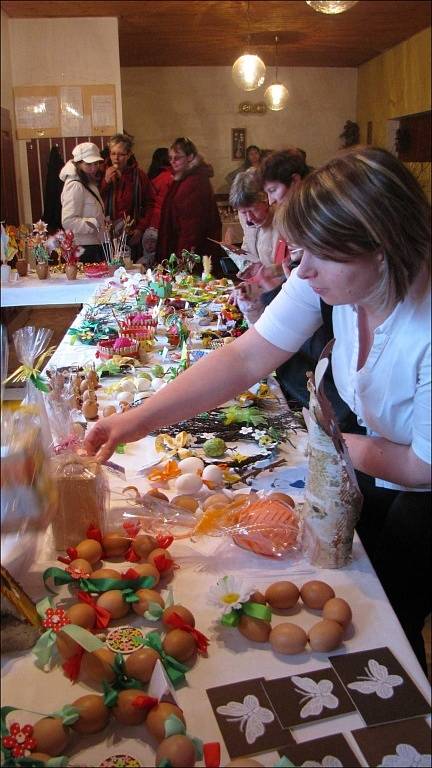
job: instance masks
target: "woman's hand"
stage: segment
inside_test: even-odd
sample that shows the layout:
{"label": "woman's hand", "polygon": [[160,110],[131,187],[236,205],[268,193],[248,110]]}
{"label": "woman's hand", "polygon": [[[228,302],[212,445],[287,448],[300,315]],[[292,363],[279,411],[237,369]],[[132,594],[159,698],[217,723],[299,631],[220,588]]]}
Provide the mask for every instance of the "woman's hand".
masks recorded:
{"label": "woman's hand", "polygon": [[115,450],[118,445],[131,440],[126,414],[118,414],[106,418],[100,419],[90,430],[86,436],[84,443],[84,447],[88,455],[95,456],[98,462],[102,463],[108,460]]}
{"label": "woman's hand", "polygon": [[132,231],[129,241],[129,244],[133,246],[137,245],[140,243],[142,236],[142,231],[137,228]]}
{"label": "woman's hand", "polygon": [[115,179],[117,176],[118,172],[117,168],[112,165],[108,166],[105,172],[105,182],[108,184],[113,183]]}

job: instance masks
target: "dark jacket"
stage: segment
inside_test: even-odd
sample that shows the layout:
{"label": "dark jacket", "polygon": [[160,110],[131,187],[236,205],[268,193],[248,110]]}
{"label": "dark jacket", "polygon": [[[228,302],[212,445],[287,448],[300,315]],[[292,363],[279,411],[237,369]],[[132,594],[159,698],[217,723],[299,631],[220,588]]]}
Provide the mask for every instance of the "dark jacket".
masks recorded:
{"label": "dark jacket", "polygon": [[169,257],[172,252],[180,256],[181,250],[194,248],[198,254],[211,254],[213,250],[207,237],[217,240],[221,240],[221,222],[215,196],[209,178],[209,170],[207,164],[197,155],[192,165],[180,178],[174,179],[167,192],[162,208],[157,249],[157,258],[159,262]]}
{"label": "dark jacket", "polygon": [[[105,213],[114,221],[122,219],[124,215],[129,216],[134,219],[133,229],[138,228],[143,232],[150,224],[154,202],[154,190],[151,182],[144,171],[139,168],[136,160],[132,158],[122,173],[120,179],[116,182],[107,184],[103,176],[101,183],[100,190],[105,206]],[[112,164],[109,160],[106,167]]]}
{"label": "dark jacket", "polygon": [[60,153],[58,146],[55,145],[51,148],[48,163],[44,199],[44,208],[42,216],[42,220],[48,224],[49,231],[53,231],[61,228],[62,224],[62,212],[61,195],[63,187],[63,183],[59,177],[60,172],[64,166],[64,162]]}

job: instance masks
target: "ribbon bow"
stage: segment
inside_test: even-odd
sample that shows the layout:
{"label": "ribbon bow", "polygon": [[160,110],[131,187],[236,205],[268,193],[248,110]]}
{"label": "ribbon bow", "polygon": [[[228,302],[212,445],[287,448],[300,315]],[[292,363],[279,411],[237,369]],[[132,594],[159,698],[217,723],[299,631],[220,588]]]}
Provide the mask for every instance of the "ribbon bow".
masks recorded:
{"label": "ribbon bow", "polygon": [[45,598],[36,605],[37,612],[43,620],[43,625],[49,628],[40,636],[32,650],[32,652],[36,658],[36,665],[44,670],[48,664],[52,655],[53,647],[56,642],[58,632],[61,631],[67,635],[87,651],[93,651],[103,647],[103,643],[89,632],[78,626],[71,624],[69,620],[62,609],[52,609],[50,598]]}
{"label": "ribbon bow", "polygon": [[197,645],[197,649],[200,654],[206,654],[209,642],[208,638],[202,633],[184,621],[178,613],[172,612],[166,621],[166,623],[171,627],[184,630],[193,636]]}
{"label": "ribbon bow", "polygon": [[[119,589],[122,593],[128,588],[134,592],[139,589],[144,588],[153,588],[155,579],[151,576],[136,576],[133,578],[123,578],[115,579],[111,578],[95,579],[88,577],[76,579],[69,573],[57,567],[50,567],[44,571],[43,578],[46,588],[51,592],[53,592],[47,584],[48,579],[52,578],[56,586],[73,583],[77,584],[82,591],[96,594],[105,592],[109,590]],[[135,600],[127,600],[127,602],[135,602]]]}
{"label": "ribbon bow", "polygon": [[96,627],[100,629],[105,629],[108,625],[110,621],[111,617],[111,613],[106,609],[102,607],[98,606],[96,599],[91,597],[90,595],[83,591],[79,591],[77,596],[80,601],[89,605],[95,610],[96,618]]}
{"label": "ribbon bow", "polygon": [[164,724],[165,738],[168,738],[175,735],[183,735],[188,737],[194,744],[196,756],[196,761],[202,760],[203,754],[203,744],[201,740],[197,738],[189,736],[186,731],[186,728],[184,724],[179,718],[172,714],[166,719]]}
{"label": "ribbon bow", "polygon": [[115,682],[113,687],[117,690],[129,689],[133,688],[142,689],[142,683],[134,678],[128,677],[125,671],[125,661],[123,655],[120,653],[116,653],[113,665],[112,665],[115,675]]}
{"label": "ribbon bow", "polygon": [[232,627],[236,627],[240,620],[242,614],[264,621],[270,621],[272,616],[271,609],[268,605],[248,601],[243,603],[241,608],[231,610],[229,613],[224,614],[221,618],[221,623],[226,626]]}
{"label": "ribbon bow", "polygon": [[162,640],[160,634],[154,631],[147,634],[145,638],[142,641],[142,645],[150,647],[158,653],[169,678],[174,685],[177,685],[183,681],[188,667],[167,654],[165,652],[162,646]]}
{"label": "ribbon bow", "polygon": [[5,379],[3,383],[5,384],[9,382],[20,382],[31,381],[38,390],[45,392],[49,392],[50,388],[46,381],[42,377],[40,373],[40,369],[45,359],[53,354],[55,350],[55,346],[51,346],[40,355],[39,356],[33,366],[23,364],[16,369],[9,377]]}

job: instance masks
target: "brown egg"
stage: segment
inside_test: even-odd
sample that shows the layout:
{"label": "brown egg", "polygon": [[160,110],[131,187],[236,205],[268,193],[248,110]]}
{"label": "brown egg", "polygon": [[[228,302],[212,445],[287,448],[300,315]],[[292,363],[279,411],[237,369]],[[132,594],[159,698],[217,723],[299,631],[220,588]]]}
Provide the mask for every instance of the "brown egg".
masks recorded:
{"label": "brown egg", "polygon": [[90,389],[89,388],[89,382],[84,379],[80,384],[80,391],[82,395],[86,390]]}
{"label": "brown egg", "polygon": [[148,713],[148,709],[135,706],[133,705],[138,696],[146,695],[145,691],[141,689],[127,689],[119,692],[116,705],[112,709],[113,714],[117,721],[124,725],[138,725],[144,722]]}
{"label": "brown egg", "polygon": [[89,562],[93,565],[101,559],[102,553],[102,548],[101,544],[97,541],[93,539],[85,539],[78,544],[76,548],[77,556]]}
{"label": "brown egg", "polygon": [[295,503],[291,496],[288,495],[280,492],[273,492],[266,498],[272,499],[279,500],[284,502],[288,504],[292,507],[295,507]]}
{"label": "brown egg", "polygon": [[128,677],[134,678],[140,682],[147,683],[151,678],[156,662],[160,657],[158,653],[153,649],[148,647],[144,647],[125,656],[125,671]]}
{"label": "brown egg", "polygon": [[300,594],[298,587],[290,581],[281,581],[272,584],[266,589],[265,596],[266,600],[272,608],[282,610],[293,608],[298,601]]}
{"label": "brown egg", "polygon": [[154,580],[153,587],[154,587],[159,583],[160,579],[160,574],[156,567],[147,562],[142,564],[138,563],[131,563],[130,567],[137,572],[140,577],[150,577]]}
{"label": "brown egg", "polygon": [[162,621],[166,627],[170,627],[168,620],[170,616],[174,613],[178,614],[182,618],[185,623],[192,627],[195,627],[195,620],[193,614],[185,607],[179,604],[174,604],[169,607],[165,609],[162,615]]}
{"label": "brown egg", "polygon": [[130,540],[126,535],[115,532],[104,535],[102,541],[103,550],[106,557],[121,557],[126,553],[130,545]]}
{"label": "brown egg", "polygon": [[87,389],[82,394],[82,401],[85,402],[90,399],[93,398],[93,392]]}
{"label": "brown egg", "polygon": [[86,400],[83,404],[81,410],[84,417],[88,420],[93,420],[97,419],[98,413],[98,403],[93,400]]}
{"label": "brown egg", "polygon": [[63,754],[69,739],[69,730],[63,725],[62,720],[58,717],[46,717],[36,722],[33,728],[33,736],[36,742],[37,747],[41,752],[45,752],[53,757]]}
{"label": "brown egg", "polygon": [[166,635],[163,641],[163,648],[166,653],[181,662],[185,662],[193,656],[196,651],[196,642],[194,637],[190,633],[180,629],[171,629]]}
{"label": "brown egg", "polygon": [[215,493],[204,500],[202,504],[202,509],[205,511],[210,507],[214,505],[214,504],[223,506],[221,507],[226,507],[230,503],[230,499],[226,495],[222,493]]}
{"label": "brown egg", "polygon": [[324,619],[316,623],[309,631],[309,642],[313,651],[322,652],[327,652],[338,648],[342,642],[344,632],[344,628],[337,622],[330,619]]}
{"label": "brown egg", "polygon": [[103,696],[94,694],[90,694],[80,697],[71,704],[79,711],[80,717],[71,727],[74,731],[80,734],[92,734],[103,730],[109,721],[110,715],[110,711],[103,701]]}
{"label": "brown egg", "polygon": [[77,558],[72,560],[68,567],[80,570],[86,575],[92,575],[92,566],[89,561],[82,558]]}
{"label": "brown egg", "polygon": [[245,758],[236,758],[227,764],[226,768],[262,768],[262,764],[251,758],[243,757]]}
{"label": "brown egg", "polygon": [[139,602],[135,602],[131,603],[132,610],[139,615],[143,616],[145,612],[149,609],[150,602],[156,603],[163,609],[165,605],[164,601],[160,594],[154,590],[150,589],[143,588],[137,590],[135,594],[139,598]]}
{"label": "brown egg", "polygon": [[196,760],[196,752],[195,747],[191,739],[184,735],[173,735],[163,740],[156,751],[155,762],[155,766],[159,766],[166,761],[173,768],[194,768]]}
{"label": "brown egg", "polygon": [[262,643],[268,642],[271,629],[271,623],[242,614],[238,626],[240,633],[250,640],[255,642]]}
{"label": "brown egg", "polygon": [[150,490],[144,495],[152,496],[156,498],[160,499],[164,501],[169,502],[169,500],[167,496],[157,488],[155,488]]}
{"label": "brown egg", "polygon": [[91,579],[113,579],[120,580],[121,577],[120,572],[113,569],[107,568],[102,568],[94,571],[91,575]]}
{"label": "brown egg", "polygon": [[146,534],[141,534],[136,537],[132,543],[132,548],[136,555],[142,559],[146,559],[149,553],[153,550],[158,546],[157,541],[153,537]]}
{"label": "brown egg", "polygon": [[116,407],[112,405],[111,405],[103,408],[102,415],[106,418],[110,416],[115,414],[117,411],[116,412]]}
{"label": "brown egg", "polygon": [[60,630],[56,636],[56,646],[59,654],[63,660],[67,660],[78,653],[82,650],[80,645],[66,634]]}
{"label": "brown egg", "polygon": [[109,648],[101,648],[91,652],[85,652],[82,659],[80,672],[80,676],[84,679],[94,682],[102,683],[105,679],[108,683],[114,682],[115,676],[113,667],[115,659],[115,654]]}
{"label": "brown egg", "polygon": [[257,603],[265,605],[267,601],[266,600],[265,595],[264,595],[259,591],[255,591],[250,595],[249,600],[251,602]]}
{"label": "brown egg", "polygon": [[303,602],[308,608],[321,610],[327,601],[335,596],[334,590],[325,582],[317,580],[312,580],[304,583],[300,590],[300,594]]}
{"label": "brown egg", "polygon": [[96,612],[94,607],[86,603],[76,603],[66,610],[66,614],[70,620],[71,623],[89,630],[94,628],[96,621]]}
{"label": "brown egg", "polygon": [[186,726],[185,720],[181,709],[175,705],[168,702],[162,702],[162,701],[150,710],[147,717],[146,725],[151,735],[159,742],[163,741],[165,738],[165,722],[169,716],[173,715],[179,719]]}
{"label": "brown egg", "polygon": [[104,608],[110,612],[112,619],[116,619],[123,618],[129,611],[130,605],[125,602],[121,590],[109,590],[106,592],[101,594],[97,599],[97,606]]}
{"label": "brown egg", "polygon": [[180,495],[173,498],[170,503],[172,506],[176,506],[186,510],[192,513],[195,513],[198,507],[198,500],[191,496],[187,495]]}
{"label": "brown egg", "polygon": [[306,646],[308,638],[306,632],[299,626],[293,623],[286,622],[277,625],[273,628],[268,639],[272,647],[275,652],[288,655],[302,653]]}
{"label": "brown egg", "polygon": [[147,557],[148,562],[153,565],[157,568],[157,558],[162,557],[169,561],[170,561],[170,565],[161,572],[162,575],[165,576],[171,573],[174,567],[174,563],[171,555],[167,549],[160,548],[156,548],[149,553]]}
{"label": "brown egg", "polygon": [[352,619],[352,612],[350,606],[344,599],[335,597],[327,601],[324,606],[322,614],[323,619],[330,619],[335,621],[345,628],[349,625]]}

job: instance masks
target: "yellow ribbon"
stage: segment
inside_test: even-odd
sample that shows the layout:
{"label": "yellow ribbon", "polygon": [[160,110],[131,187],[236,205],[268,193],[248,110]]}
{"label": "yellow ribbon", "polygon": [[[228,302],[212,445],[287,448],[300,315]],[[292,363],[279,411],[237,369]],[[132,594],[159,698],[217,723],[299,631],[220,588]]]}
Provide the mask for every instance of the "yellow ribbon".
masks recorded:
{"label": "yellow ribbon", "polygon": [[32,378],[37,379],[40,374],[40,369],[46,358],[52,355],[57,347],[51,346],[39,356],[33,368],[32,367],[24,364],[20,366],[8,377],[4,380],[4,384],[11,382],[19,382],[27,381]]}
{"label": "yellow ribbon", "polygon": [[185,431],[182,431],[174,437],[166,433],[160,434],[155,438],[155,448],[158,453],[165,453],[168,457],[184,451],[183,449],[187,448],[191,443],[191,434]]}

